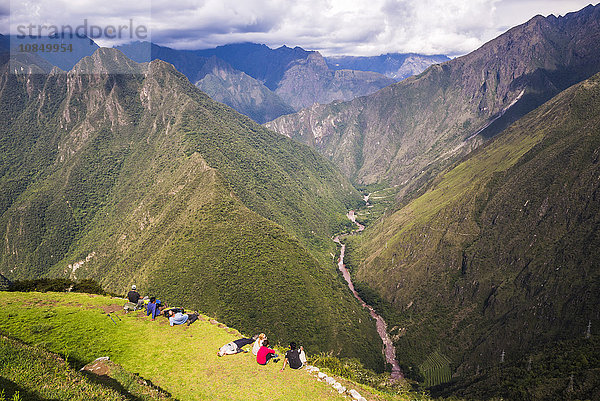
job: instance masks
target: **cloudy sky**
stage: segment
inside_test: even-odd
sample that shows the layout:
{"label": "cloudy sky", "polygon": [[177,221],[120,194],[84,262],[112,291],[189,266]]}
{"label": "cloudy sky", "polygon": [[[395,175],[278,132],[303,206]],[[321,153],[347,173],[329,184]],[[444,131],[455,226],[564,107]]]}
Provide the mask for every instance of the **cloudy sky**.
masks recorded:
{"label": "cloudy sky", "polygon": [[[590,0],[321,0],[214,0],[140,1],[56,0],[0,0],[0,21],[4,33],[28,25],[81,25],[84,20],[99,27],[141,25],[148,27],[153,42],[180,49],[197,49],[238,42],[255,42],[277,47],[282,45],[299,46],[309,50],[319,50],[325,55],[376,55],[389,52],[414,52],[456,56],[470,52],[513,26],[523,23],[536,15],[561,15],[584,8]],[[106,36],[96,39],[103,46],[128,41],[131,35],[122,35],[121,40],[109,40]]]}

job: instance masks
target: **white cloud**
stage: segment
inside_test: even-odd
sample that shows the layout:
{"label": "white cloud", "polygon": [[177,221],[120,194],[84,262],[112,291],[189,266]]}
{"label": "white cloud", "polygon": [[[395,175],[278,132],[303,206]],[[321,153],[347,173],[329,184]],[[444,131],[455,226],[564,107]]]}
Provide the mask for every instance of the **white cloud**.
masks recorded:
{"label": "white cloud", "polygon": [[[51,1],[35,0],[10,0],[10,34],[30,34],[35,35],[39,33],[46,35],[68,27],[79,33],[84,33],[89,36],[93,36],[108,27],[115,27],[118,32],[118,27],[129,26],[135,27],[142,26],[150,27],[151,19],[151,9],[149,1],[118,3],[109,1],[83,0],[74,1],[68,0],[55,0]],[[138,38],[134,35],[129,35],[129,29],[121,29],[122,37],[111,40],[99,40],[99,44],[108,44],[128,42]]]}
{"label": "white cloud", "polygon": [[[195,0],[168,1],[160,0],[149,1],[127,2],[88,0],[58,0],[50,2],[39,0],[13,0],[10,9],[12,22],[22,23],[37,20],[56,23],[66,21],[72,25],[86,18],[99,24],[117,24],[134,17],[138,24],[149,24],[153,42],[177,48],[205,48],[233,42],[259,42],[274,47],[282,45],[299,46],[311,50],[319,50],[325,54],[375,55],[388,52],[412,52],[457,55],[469,52],[511,27],[526,21],[535,15],[562,14],[582,8],[588,3],[584,0],[317,0]],[[110,41],[100,41],[104,45],[110,45]]]}
{"label": "white cloud", "polygon": [[[210,47],[222,44],[247,41],[263,43],[272,46],[286,45],[318,50],[327,55],[343,54],[364,55],[375,55],[388,52],[413,52],[457,55],[470,52],[509,28],[524,22],[537,14],[563,14],[570,11],[575,11],[587,5],[587,0],[345,0],[298,0],[294,2],[281,1],[245,0],[241,6],[239,0],[206,0],[191,13],[179,14],[175,23],[167,20],[159,21],[153,31],[156,39],[174,47],[195,48]],[[172,32],[157,27],[170,25],[180,27],[194,34],[169,37]]]}

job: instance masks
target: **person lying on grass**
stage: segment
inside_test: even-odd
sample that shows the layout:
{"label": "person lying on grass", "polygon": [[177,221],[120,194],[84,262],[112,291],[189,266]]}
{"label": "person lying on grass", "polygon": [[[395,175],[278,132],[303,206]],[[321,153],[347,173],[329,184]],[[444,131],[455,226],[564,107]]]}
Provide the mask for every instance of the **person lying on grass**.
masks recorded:
{"label": "person lying on grass", "polygon": [[261,365],[266,365],[272,359],[275,363],[279,361],[278,357],[279,357],[275,350],[268,348],[269,344],[269,340],[265,339],[257,354],[257,363]]}
{"label": "person lying on grass", "polygon": [[284,362],[281,370],[282,372],[285,368],[287,364],[293,369],[299,369],[303,367],[306,362],[306,358],[302,345],[298,350],[296,342],[290,342],[290,350],[286,351]]}
{"label": "person lying on grass", "polygon": [[170,326],[179,325],[186,323],[189,317],[188,315],[180,312],[176,312],[176,314],[173,310],[169,310],[169,318]]}
{"label": "person lying on grass", "polygon": [[244,346],[250,344],[254,342],[254,340],[249,338],[243,338],[230,342],[221,347],[217,353],[218,356],[221,357],[225,355],[231,355],[236,354],[242,352],[247,353],[248,351],[243,349]]}
{"label": "person lying on grass", "polygon": [[168,313],[169,317],[169,321],[171,326],[184,324],[186,321],[188,326],[195,322],[195,321],[199,319],[199,315],[197,313],[187,314],[177,311],[169,310]]}

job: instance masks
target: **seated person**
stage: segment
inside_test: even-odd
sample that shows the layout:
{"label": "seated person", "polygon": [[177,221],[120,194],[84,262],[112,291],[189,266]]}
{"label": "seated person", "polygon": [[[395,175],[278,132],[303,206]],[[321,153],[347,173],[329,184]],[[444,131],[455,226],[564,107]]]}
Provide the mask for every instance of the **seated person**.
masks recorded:
{"label": "seated person", "polygon": [[186,323],[189,317],[188,315],[180,312],[174,313],[173,309],[172,311],[169,311],[169,321],[171,326],[178,325],[180,325]]}
{"label": "seated person", "polygon": [[264,340],[267,338],[265,334],[264,333],[260,333],[256,339],[256,335],[255,337],[255,341],[252,348],[252,353],[256,356],[260,348],[263,344]]}
{"label": "seated person", "polygon": [[278,357],[279,357],[275,350],[268,348],[269,344],[269,340],[265,339],[257,354],[257,363],[261,365],[266,365],[271,359],[275,362],[279,361]]}
{"label": "seated person", "polygon": [[144,303],[141,296],[140,295],[136,290],[136,286],[132,284],[132,289],[128,292],[127,297],[128,301],[124,306],[124,308],[127,312],[141,309],[144,307]]}
{"label": "seated person", "polygon": [[255,340],[248,338],[242,338],[237,340],[236,340],[226,344],[220,348],[217,354],[220,357],[225,355],[229,355],[236,354],[242,352],[249,352],[243,349],[244,346],[252,343]]}
{"label": "seated person", "polygon": [[298,350],[295,342],[290,342],[290,349],[286,352],[284,361],[283,366],[281,370],[283,371],[288,363],[291,369],[299,369],[303,367],[306,362],[306,357],[303,350],[302,345]]}
{"label": "seated person", "polygon": [[157,300],[156,297],[151,297],[149,302],[146,308],[147,316],[152,315],[152,320],[155,320],[156,316],[158,316],[161,312],[161,304],[160,300]]}
{"label": "seated person", "polygon": [[132,289],[128,292],[127,297],[128,301],[134,304],[138,304],[139,300],[142,298],[138,292],[136,290],[136,285],[132,285]]}

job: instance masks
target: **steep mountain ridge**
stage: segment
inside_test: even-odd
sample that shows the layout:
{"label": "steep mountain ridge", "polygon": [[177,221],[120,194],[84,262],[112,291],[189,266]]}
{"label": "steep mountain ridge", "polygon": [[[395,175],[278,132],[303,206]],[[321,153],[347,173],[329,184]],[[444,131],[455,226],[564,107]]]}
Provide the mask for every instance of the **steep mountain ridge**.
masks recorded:
{"label": "steep mountain ridge", "polygon": [[199,54],[206,56],[215,56],[227,62],[237,69],[244,72],[265,84],[266,87],[273,91],[277,89],[279,83],[282,79],[290,63],[308,58],[312,54],[317,52],[305,50],[297,46],[293,48],[284,45],[275,49],[271,49],[266,44],[246,43],[238,43],[219,46],[213,49],[198,50]]}
{"label": "steep mountain ridge", "polygon": [[389,53],[371,57],[359,56],[336,56],[326,57],[327,65],[333,70],[345,69],[377,72],[395,80],[400,81],[410,76],[417,75],[421,73],[433,64],[438,64],[451,60],[446,55],[426,55],[411,53]]}
{"label": "steep mountain ridge", "polygon": [[200,79],[194,84],[200,89],[206,93],[213,99],[229,106],[259,123],[270,121],[282,115],[293,113],[295,109],[255,79],[240,71],[234,69],[222,60],[212,56],[204,65],[197,75]]}
{"label": "steep mountain ridge", "polygon": [[291,115],[283,116],[267,124],[269,128],[313,146],[337,164],[352,181],[365,184],[381,182],[404,186],[400,192],[401,197],[430,181],[442,168],[470,151],[517,119],[569,86],[586,78],[600,70],[600,6],[588,6],[582,10],[559,18],[538,16],[526,23],[512,29],[468,55],[431,67],[421,74],[385,88],[371,95],[346,102],[334,102],[328,105],[316,105]]}
{"label": "steep mountain ridge", "polygon": [[339,72],[330,70],[323,58],[318,52],[305,50],[298,47],[293,49],[285,46],[275,49],[271,49],[265,45],[248,43],[225,45],[213,49],[195,50],[176,50],[145,42],[137,42],[116,47],[137,62],[148,61],[148,54],[153,59],[160,59],[171,63],[199,87],[216,100],[225,103],[260,123],[264,123],[282,115],[288,114],[315,103],[325,103],[334,100],[347,100],[373,92],[394,82],[382,75],[374,72],[349,71]]}
{"label": "steep mountain ridge", "polygon": [[367,95],[396,82],[378,73],[372,72],[345,70],[331,71],[321,54],[317,52],[312,52],[305,59],[301,59],[290,62],[282,78],[278,83],[275,92],[296,110],[315,104],[329,103],[335,100],[350,100],[360,96]]}
{"label": "steep mountain ridge", "polygon": [[566,90],[517,122],[455,167],[438,176],[428,191],[368,229],[352,245],[356,279],[375,290],[394,306],[395,314],[389,320],[399,360],[419,366],[434,351],[450,358],[454,372],[463,377],[476,376],[479,369],[495,367],[503,357],[508,361],[521,361],[531,349],[538,349],[554,341],[582,338],[589,321],[595,333],[600,322],[597,309],[600,304],[600,230],[600,163],[600,74]]}
{"label": "steep mountain ridge", "polygon": [[115,47],[137,63],[158,59],[173,64],[177,70],[187,76],[189,80],[215,100],[227,105],[257,122],[263,123],[282,115],[295,111],[273,92],[257,80],[241,71],[234,68],[224,60],[201,52],[189,50],[177,50],[147,42],[136,42]]}
{"label": "steep mountain ridge", "polygon": [[376,331],[368,316],[349,294],[337,276],[329,253],[336,250],[329,237],[345,222],[345,210],[361,197],[332,165],[308,148],[268,131],[202,93],[171,65],[159,60],[137,65],[115,49],[100,49],[92,56],[81,60],[70,73],[12,75],[6,63],[0,76],[0,100],[7,106],[2,109],[0,184],[0,221],[5,245],[0,252],[0,272],[11,279],[60,275],[76,278],[95,278],[111,291],[122,292],[134,282],[146,292],[194,307],[249,332],[271,332],[283,341],[299,339],[312,349],[359,357],[376,370],[383,367]]}

